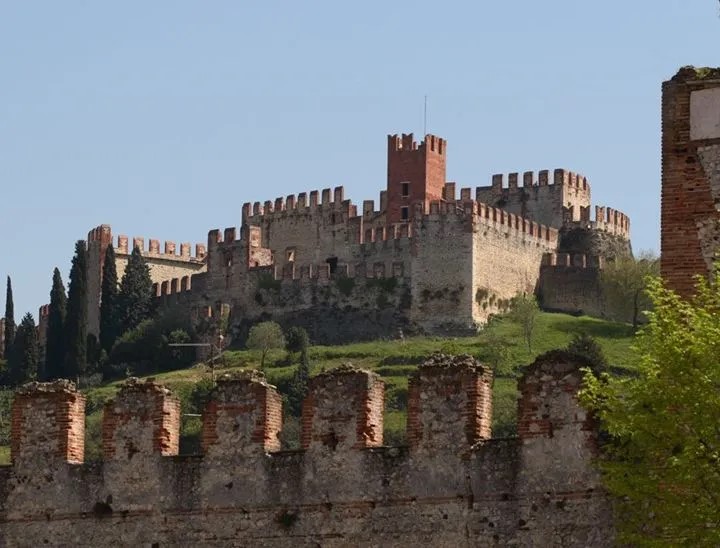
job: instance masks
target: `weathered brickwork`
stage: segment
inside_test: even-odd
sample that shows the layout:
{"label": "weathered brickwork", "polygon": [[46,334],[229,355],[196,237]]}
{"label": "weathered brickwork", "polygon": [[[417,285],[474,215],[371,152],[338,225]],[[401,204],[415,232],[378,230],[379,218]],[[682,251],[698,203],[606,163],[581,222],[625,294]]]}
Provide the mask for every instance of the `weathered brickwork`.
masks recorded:
{"label": "weathered brickwork", "polygon": [[486,368],[469,357],[434,357],[412,378],[413,412],[408,419],[409,447],[382,447],[383,384],[375,374],[347,366],[313,379],[304,410],[304,450],[277,451],[280,398],[258,373],[220,380],[204,415],[205,453],[179,457],[173,442],[180,425],[173,418],[173,396],[153,383],[129,383],[106,408],[115,446],[103,462],[86,464],[58,443],[85,418],[63,402],[82,401],[72,385],[33,385],[18,395],[22,418],[13,432],[13,466],[0,468],[0,546],[109,546],[405,546],[415,544],[445,547],[503,545],[540,546],[612,546],[614,536],[610,502],[602,489],[592,461],[597,449],[595,423],[576,402],[583,362],[565,353],[552,353],[528,367],[519,384],[520,437],[513,439],[489,439],[492,377]]}
{"label": "weathered brickwork", "polygon": [[669,287],[686,297],[693,293],[695,274],[709,274],[720,244],[720,139],[720,69],[699,69],[684,67],[670,80],[663,83],[662,122],[662,197],[661,272]]}
{"label": "weathered brickwork", "polygon": [[[163,304],[181,307],[193,318],[205,320],[221,307],[229,309],[233,324],[232,336],[243,340],[252,323],[270,318],[283,324],[304,326],[315,342],[334,343],[376,338],[398,333],[460,334],[473,332],[493,314],[504,310],[518,293],[532,294],[540,285],[542,255],[556,252],[569,242],[572,253],[609,255],[630,252],[628,217],[612,208],[596,207],[591,216],[590,185],[585,177],[563,169],[524,173],[521,187],[518,174],[510,174],[508,188],[503,187],[503,176],[494,176],[492,187],[458,188],[446,179],[447,141],[431,134],[418,144],[412,134],[388,135],[387,188],[380,193],[379,209],[371,199],[363,202],[361,209],[345,197],[343,187],[328,188],[242,205],[242,226],[210,231],[206,246],[198,246],[194,258],[187,243],[177,256],[175,243],[166,242],[163,254],[158,240],[150,240],[147,250],[143,238],[132,240],[149,262],[157,296]],[[97,327],[102,255],[112,239],[110,228],[104,225],[90,233],[93,316],[89,316],[92,333]],[[123,274],[131,248],[126,237],[120,235],[116,249],[118,276]]]}

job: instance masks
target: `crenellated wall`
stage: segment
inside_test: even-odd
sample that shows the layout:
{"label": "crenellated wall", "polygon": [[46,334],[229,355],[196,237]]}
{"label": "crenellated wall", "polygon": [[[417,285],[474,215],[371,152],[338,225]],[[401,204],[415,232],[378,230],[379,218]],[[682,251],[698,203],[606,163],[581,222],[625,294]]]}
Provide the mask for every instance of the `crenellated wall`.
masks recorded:
{"label": "crenellated wall", "polygon": [[13,466],[0,468],[0,546],[200,546],[405,546],[415,544],[443,547],[502,545],[571,546],[612,546],[614,536],[610,505],[592,463],[597,448],[595,423],[576,402],[584,360],[559,352],[546,354],[526,369],[519,383],[519,439],[491,439],[489,433],[492,377],[488,369],[468,357],[433,356],[411,379],[408,425],[409,447],[385,447],[382,443],[383,384],[375,373],[345,366],[313,378],[303,409],[302,451],[278,451],[282,399],[258,372],[219,379],[203,417],[203,455],[177,456],[178,400],[164,388],[152,382],[128,382],[105,408],[103,462],[83,464],[82,437],[84,399],[68,381],[28,385],[19,392],[13,407]]}
{"label": "crenellated wall", "polygon": [[[493,175],[491,186],[475,187],[475,198],[479,201],[554,228],[560,229],[566,221],[579,221],[589,216],[591,197],[590,185],[586,177],[564,169],[554,169],[551,182],[549,170],[542,170],[537,173],[529,171],[523,173],[521,184],[519,173],[509,173],[506,184],[505,175],[499,174]],[[463,189],[463,192],[470,193],[471,189]]]}
{"label": "crenellated wall", "polygon": [[605,317],[605,307],[600,276],[601,271],[604,266],[605,258],[601,256],[589,256],[584,254],[548,253],[543,258],[537,290],[538,301],[544,310],[574,314],[581,314],[599,317]]}
{"label": "crenellated wall", "polygon": [[[131,246],[127,236],[119,235],[114,246],[118,281],[121,280],[133,249],[138,248],[148,264],[156,295],[162,294],[163,283],[168,287],[177,280],[178,288],[181,280],[186,279],[187,285],[193,274],[203,272],[206,268],[205,264],[206,248],[204,244],[197,244],[193,256],[190,243],[181,243],[179,247],[172,241],[165,241],[162,250],[158,239],[149,239],[146,248],[144,237],[133,237]],[[88,257],[88,287],[87,300],[88,334],[99,335],[99,309],[101,297],[102,273],[106,250],[114,242],[110,225],[102,225],[90,231],[87,239]]]}

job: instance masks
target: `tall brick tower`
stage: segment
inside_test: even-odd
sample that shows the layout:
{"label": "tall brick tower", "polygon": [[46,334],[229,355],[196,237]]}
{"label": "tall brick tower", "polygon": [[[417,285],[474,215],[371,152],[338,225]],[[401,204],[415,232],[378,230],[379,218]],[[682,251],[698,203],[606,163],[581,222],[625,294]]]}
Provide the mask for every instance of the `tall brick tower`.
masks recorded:
{"label": "tall brick tower", "polygon": [[707,274],[711,269],[713,259],[720,248],[720,110],[720,69],[698,69],[684,66],[670,81],[663,83],[662,122],[662,217],[661,240],[661,273],[670,288],[685,296],[692,294],[694,285],[693,277],[698,274]]}
{"label": "tall brick tower", "polygon": [[406,222],[412,220],[414,205],[419,202],[426,203],[432,200],[439,200],[443,198],[443,190],[446,180],[446,141],[429,133],[419,145],[413,139],[413,133],[388,136],[387,215],[387,224]]}

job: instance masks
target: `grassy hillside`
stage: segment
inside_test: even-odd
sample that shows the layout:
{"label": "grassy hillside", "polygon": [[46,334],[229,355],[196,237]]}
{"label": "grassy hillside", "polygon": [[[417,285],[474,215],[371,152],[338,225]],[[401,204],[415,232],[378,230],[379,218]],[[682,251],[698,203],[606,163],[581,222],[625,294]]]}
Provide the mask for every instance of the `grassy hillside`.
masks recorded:
{"label": "grassy hillside", "polygon": [[[378,341],[337,346],[312,346],[309,353],[313,374],[347,362],[377,372],[386,383],[385,439],[388,444],[403,443],[404,437],[408,376],[426,356],[437,350],[453,354],[468,353],[482,360],[487,357],[488,347],[485,335],[453,339],[424,337],[410,338],[403,341]],[[585,317],[576,317],[560,314],[541,313],[538,318],[531,352],[526,346],[519,327],[507,320],[500,320],[493,329],[497,337],[507,342],[510,355],[510,366],[502,369],[495,377],[493,435],[500,437],[514,434],[516,416],[516,379],[518,367],[532,362],[535,356],[549,350],[565,346],[576,333],[589,333],[599,342],[612,365],[624,369],[632,369],[630,346],[632,341],[632,332],[629,326]],[[87,437],[87,459],[99,458],[100,424],[103,403],[113,397],[119,383],[111,384],[86,390],[88,400]],[[209,369],[202,364],[188,369],[155,375],[154,379],[172,389],[182,399],[183,413],[195,412],[192,406],[191,395],[196,382],[210,378]],[[283,390],[293,373],[295,366],[286,365],[285,351],[276,351],[267,357],[265,371],[269,381]],[[242,368],[258,368],[260,356],[250,351],[231,351],[224,354],[215,369],[218,375]],[[199,417],[183,416],[181,452],[196,452],[201,423]],[[296,418],[288,417],[285,424],[284,444],[288,447],[296,447],[298,426]],[[0,459],[8,459],[7,451],[0,448]]]}

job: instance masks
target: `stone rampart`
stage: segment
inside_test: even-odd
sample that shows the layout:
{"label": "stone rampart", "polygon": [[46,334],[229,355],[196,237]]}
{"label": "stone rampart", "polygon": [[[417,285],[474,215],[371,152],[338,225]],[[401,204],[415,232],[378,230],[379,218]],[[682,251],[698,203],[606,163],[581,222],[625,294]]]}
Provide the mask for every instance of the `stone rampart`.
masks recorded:
{"label": "stone rampart", "polygon": [[[521,185],[519,173],[510,173],[506,180],[503,174],[492,175],[492,185],[475,187],[475,199],[479,201],[558,229],[568,220],[580,220],[589,212],[591,191],[586,177],[564,169],[554,169],[550,180],[550,170],[542,170],[537,173],[529,171],[523,173]],[[461,195],[471,195],[472,189],[461,189]]]}
{"label": "stone rampart", "polygon": [[549,353],[527,368],[519,384],[519,439],[490,439],[491,372],[469,357],[434,356],[411,379],[408,425],[409,447],[382,446],[383,383],[374,373],[345,366],[313,378],[303,407],[302,450],[278,452],[282,398],[258,373],[220,379],[203,416],[203,455],[177,456],[178,402],[165,388],[151,382],[126,383],[105,409],[103,462],[83,464],[82,436],[84,400],[71,383],[33,384],[20,391],[13,406],[13,466],[0,468],[0,544],[11,546],[217,546],[240,545],[267,546],[405,546],[416,543],[444,547],[503,545],[569,546],[611,546],[614,538],[610,506],[591,461],[597,449],[595,423],[577,403],[583,360],[563,353]]}
{"label": "stone rampart", "polygon": [[548,253],[543,256],[538,283],[537,294],[540,305],[544,310],[574,314],[581,314],[604,318],[605,308],[600,277],[600,273],[604,265],[604,258],[599,256],[589,256],[584,254]]}

